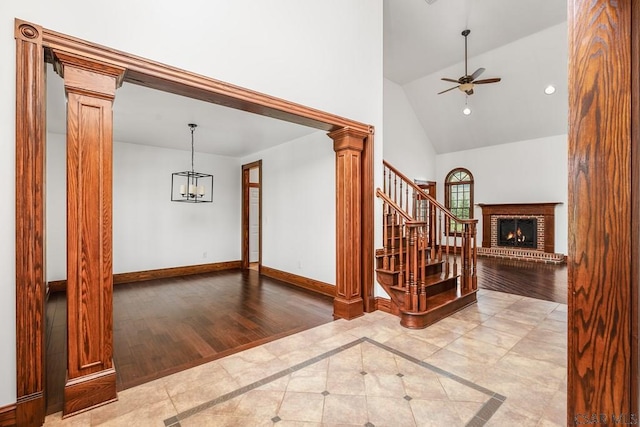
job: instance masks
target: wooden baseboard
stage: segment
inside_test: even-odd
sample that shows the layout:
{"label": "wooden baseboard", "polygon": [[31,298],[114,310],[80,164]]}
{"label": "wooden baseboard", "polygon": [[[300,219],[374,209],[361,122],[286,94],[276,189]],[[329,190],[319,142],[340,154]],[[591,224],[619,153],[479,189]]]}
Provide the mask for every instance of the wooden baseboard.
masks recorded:
{"label": "wooden baseboard", "polygon": [[379,310],[387,313],[391,313],[391,300],[386,298],[379,297],[375,297],[375,306],[376,310]]}
{"label": "wooden baseboard", "polygon": [[264,266],[260,266],[260,274],[309,290],[332,297],[335,297],[335,286],[319,281],[290,273]]}
{"label": "wooden baseboard", "polygon": [[44,423],[46,412],[46,404],[43,390],[34,393],[18,397],[15,407],[15,426],[38,427]]}
{"label": "wooden baseboard", "polygon": [[0,427],[17,427],[16,408],[17,408],[16,404],[12,404],[0,408]]}
{"label": "wooden baseboard", "polygon": [[59,280],[55,281],[52,281],[48,282],[48,292],[51,293],[62,292],[66,292],[66,288],[67,282],[66,280]]}
{"label": "wooden baseboard", "polygon": [[[198,274],[241,268],[241,261],[231,261],[215,263],[197,265],[177,267],[116,274],[113,275],[113,284],[131,283],[150,280]],[[66,280],[60,280],[48,282],[49,292],[66,292]]]}
{"label": "wooden baseboard", "polygon": [[116,374],[115,369],[111,368],[104,371],[71,380],[67,380],[64,391],[64,401],[63,418],[78,414],[97,407],[113,402],[117,400],[116,383]]}

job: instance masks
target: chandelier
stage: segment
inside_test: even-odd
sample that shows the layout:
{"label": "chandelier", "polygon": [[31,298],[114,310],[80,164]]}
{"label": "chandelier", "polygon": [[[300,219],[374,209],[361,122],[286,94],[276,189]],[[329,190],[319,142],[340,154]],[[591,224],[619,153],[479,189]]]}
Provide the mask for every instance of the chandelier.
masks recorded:
{"label": "chandelier", "polygon": [[172,174],[171,191],[171,201],[179,202],[200,203],[212,202],[213,179],[213,175],[197,172],[194,169],[194,131],[198,124],[188,124],[191,132],[191,171],[176,172]]}

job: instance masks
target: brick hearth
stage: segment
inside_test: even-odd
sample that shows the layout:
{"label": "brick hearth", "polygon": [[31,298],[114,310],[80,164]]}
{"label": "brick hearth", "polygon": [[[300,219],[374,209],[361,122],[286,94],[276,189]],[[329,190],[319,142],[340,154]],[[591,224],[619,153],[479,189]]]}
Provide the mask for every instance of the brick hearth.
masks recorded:
{"label": "brick hearth", "polygon": [[[478,255],[521,260],[551,263],[564,263],[564,255],[555,253],[554,248],[555,232],[555,206],[560,203],[522,203],[520,204],[478,204],[482,209],[482,247],[478,248]],[[507,247],[498,245],[498,222],[499,218],[537,219],[537,248],[528,248]]]}

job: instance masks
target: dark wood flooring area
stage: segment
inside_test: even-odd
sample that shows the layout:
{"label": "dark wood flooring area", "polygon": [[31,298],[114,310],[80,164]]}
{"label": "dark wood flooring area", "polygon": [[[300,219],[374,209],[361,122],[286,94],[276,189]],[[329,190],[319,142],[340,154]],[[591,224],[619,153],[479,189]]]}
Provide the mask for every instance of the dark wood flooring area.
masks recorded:
{"label": "dark wood flooring area", "polygon": [[[332,299],[260,275],[255,271],[234,270],[207,274],[118,285],[114,286],[114,358],[117,374],[117,389],[121,390],[307,329],[332,321]],[[478,258],[478,288],[511,293],[563,303],[567,300],[567,266],[484,258]],[[48,414],[62,410],[66,365],[66,294],[56,293],[51,295],[47,303],[47,382]]]}
{"label": "dark wood flooring area", "polygon": [[[213,273],[116,285],[114,289],[114,359],[117,375],[117,389],[122,390],[304,330],[333,321],[333,307],[332,298],[265,277],[252,270],[246,271],[233,270]],[[47,304],[47,376],[48,414],[62,410],[66,365],[66,295],[62,293],[51,294]]]}
{"label": "dark wood flooring area", "polygon": [[478,261],[477,275],[479,288],[520,295],[550,301],[566,304],[568,296],[567,279],[567,267],[565,263],[560,265],[516,260],[508,260],[496,258],[480,257]]}

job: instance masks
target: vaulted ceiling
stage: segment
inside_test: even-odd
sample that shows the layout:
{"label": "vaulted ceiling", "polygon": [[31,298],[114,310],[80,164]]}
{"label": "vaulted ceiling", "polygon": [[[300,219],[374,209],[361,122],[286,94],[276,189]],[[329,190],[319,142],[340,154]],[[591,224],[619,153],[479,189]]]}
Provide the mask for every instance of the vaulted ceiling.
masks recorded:
{"label": "vaulted ceiling", "polygon": [[[567,133],[567,57],[566,0],[384,0],[384,76],[401,86],[431,142],[438,153],[443,153]],[[467,28],[471,30],[468,39],[468,74],[483,66],[486,70],[479,78],[500,77],[502,82],[475,86],[473,95],[467,97],[464,92],[455,89],[440,95],[438,93],[456,85],[440,79],[444,77],[456,79],[464,75],[464,38],[460,33]],[[553,95],[545,95],[544,88],[551,84],[557,88]],[[467,116],[461,113],[466,104],[473,112]]]}
{"label": "vaulted ceiling", "polygon": [[[567,65],[566,0],[384,0],[384,77],[402,87],[428,137],[438,153],[442,153],[567,133]],[[190,146],[189,122],[199,123],[195,136],[197,151],[240,157],[315,132],[313,129],[133,85],[125,84],[119,91],[114,108],[114,138],[119,141],[189,150]],[[467,28],[472,29],[468,39],[469,74],[481,66],[487,69],[480,78],[501,77],[501,83],[476,86],[471,97],[456,89],[441,95],[436,94],[452,86],[440,77],[457,79],[464,74],[464,39],[460,33]],[[65,131],[65,113],[62,81],[50,71],[48,82],[48,130],[60,133]],[[553,83],[557,89],[555,95],[545,95],[543,89]],[[466,102],[473,112],[468,116],[461,114]]]}

